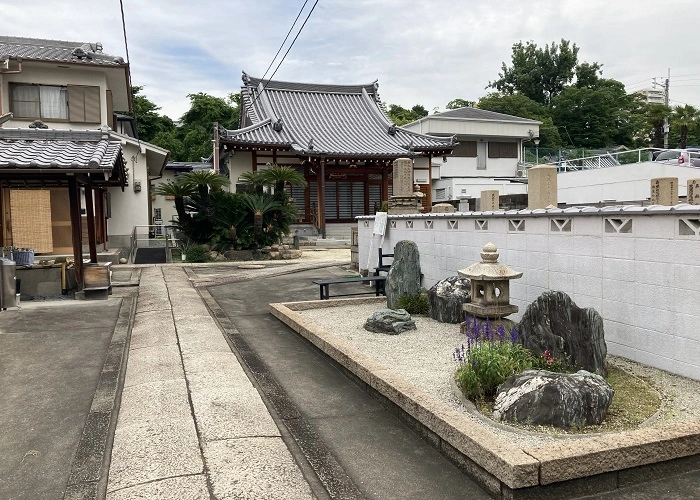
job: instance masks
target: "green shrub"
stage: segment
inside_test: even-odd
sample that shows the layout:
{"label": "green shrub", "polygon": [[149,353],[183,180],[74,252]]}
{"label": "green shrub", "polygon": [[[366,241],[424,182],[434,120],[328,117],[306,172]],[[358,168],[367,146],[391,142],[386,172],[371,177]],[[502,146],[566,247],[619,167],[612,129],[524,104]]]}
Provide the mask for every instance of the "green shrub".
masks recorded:
{"label": "green shrub", "polygon": [[409,314],[421,314],[423,315],[428,314],[429,308],[429,304],[427,296],[421,293],[421,294],[410,295],[406,294],[399,296],[397,303],[398,308],[406,310]]}
{"label": "green shrub", "polygon": [[186,258],[187,262],[199,263],[208,262],[209,260],[209,253],[204,249],[202,245],[197,244],[193,244],[188,247],[186,254]]}
{"label": "green shrub", "polygon": [[493,397],[501,384],[511,376],[533,367],[535,360],[529,350],[525,349],[522,345],[509,342],[486,341],[480,342],[464,351],[455,351],[460,365],[455,375],[456,382],[468,399],[473,400]]}

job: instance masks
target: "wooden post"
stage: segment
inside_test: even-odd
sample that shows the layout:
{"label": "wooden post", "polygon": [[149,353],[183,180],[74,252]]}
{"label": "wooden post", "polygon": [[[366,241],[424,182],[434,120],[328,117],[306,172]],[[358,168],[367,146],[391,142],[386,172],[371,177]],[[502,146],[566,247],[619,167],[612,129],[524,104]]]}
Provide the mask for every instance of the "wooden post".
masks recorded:
{"label": "wooden post", "polygon": [[90,261],[92,263],[97,263],[96,238],[93,199],[93,191],[91,185],[86,185],[85,188],[86,213],[87,217],[87,226]]}
{"label": "wooden post", "polygon": [[428,187],[425,199],[424,207],[426,212],[430,212],[430,209],[432,205],[432,154],[428,154]]}
{"label": "wooden post", "polygon": [[75,175],[68,178],[69,200],[71,224],[75,275],[77,286],[80,291],[83,287],[83,265],[82,242],[82,228],[80,202],[80,193]]}
{"label": "wooden post", "polygon": [[319,175],[317,183],[318,187],[318,208],[319,228],[321,232],[321,236],[324,240],[326,236],[325,213],[325,160],[321,159],[319,162]]}
{"label": "wooden post", "polygon": [[388,202],[388,165],[385,163],[382,167],[382,180],[381,191],[380,202]]}

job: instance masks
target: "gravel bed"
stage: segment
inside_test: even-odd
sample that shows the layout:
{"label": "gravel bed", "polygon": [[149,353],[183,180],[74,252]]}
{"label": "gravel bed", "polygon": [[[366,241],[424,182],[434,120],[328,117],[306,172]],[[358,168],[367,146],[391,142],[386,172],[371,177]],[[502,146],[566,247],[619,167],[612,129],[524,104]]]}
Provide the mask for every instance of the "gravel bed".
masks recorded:
{"label": "gravel bed", "polygon": [[[458,324],[444,324],[422,316],[413,316],[418,329],[395,335],[388,335],[369,332],[363,329],[364,322],[373,312],[381,307],[376,304],[355,304],[299,311],[302,316],[353,345],[357,349],[386,367],[391,367],[412,383],[463,413],[478,425],[486,427],[504,439],[525,449],[539,447],[557,438],[548,434],[537,434],[509,427],[472,415],[455,395],[450,381],[457,366],[452,356],[453,350],[465,341]],[[645,426],[657,426],[700,418],[700,382],[678,376],[614,356],[608,356],[609,362],[635,375],[649,380],[662,395],[663,402],[662,411],[652,420],[646,422]],[[576,434],[566,438],[584,438],[591,434]]]}

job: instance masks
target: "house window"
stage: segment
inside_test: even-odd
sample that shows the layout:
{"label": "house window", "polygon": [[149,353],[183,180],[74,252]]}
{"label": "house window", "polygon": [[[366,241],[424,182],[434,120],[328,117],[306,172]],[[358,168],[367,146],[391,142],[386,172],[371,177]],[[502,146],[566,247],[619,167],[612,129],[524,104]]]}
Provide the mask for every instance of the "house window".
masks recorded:
{"label": "house window", "polygon": [[436,198],[437,200],[441,200],[446,199],[446,188],[439,188],[437,189],[436,190]]}
{"label": "house window", "polygon": [[11,87],[11,109],[16,118],[56,119],[60,119],[64,120],[68,118],[67,97],[67,87],[38,85],[17,85],[13,84]]}
{"label": "house window", "polygon": [[101,123],[100,88],[95,86],[60,86],[25,84],[11,84],[10,108],[16,118],[24,118],[48,120],[66,120],[79,123]]}
{"label": "house window", "polygon": [[468,157],[473,158],[477,157],[477,145],[476,141],[458,141],[460,142],[456,145],[451,154],[451,156],[460,157]]}
{"label": "house window", "polygon": [[518,150],[517,143],[513,142],[488,142],[488,158],[518,158]]}

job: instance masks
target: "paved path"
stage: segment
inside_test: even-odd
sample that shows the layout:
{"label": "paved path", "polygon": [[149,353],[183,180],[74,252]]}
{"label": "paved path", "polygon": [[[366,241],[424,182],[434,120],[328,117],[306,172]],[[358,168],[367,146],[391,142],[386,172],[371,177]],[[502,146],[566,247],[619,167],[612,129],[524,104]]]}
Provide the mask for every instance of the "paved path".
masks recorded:
{"label": "paved path", "polygon": [[111,297],[108,301],[80,302],[71,300],[44,302],[21,302],[21,309],[0,312],[0,499],[62,499],[80,491],[94,491],[100,478],[114,402],[118,375],[121,355],[128,328],[131,302]]}
{"label": "paved path", "polygon": [[113,447],[107,494],[109,500],[143,498],[201,499],[220,498],[312,498],[311,490],[283,441],[279,430],[200,297],[180,266],[143,268],[129,351],[128,364]]}

